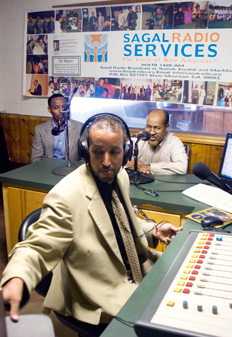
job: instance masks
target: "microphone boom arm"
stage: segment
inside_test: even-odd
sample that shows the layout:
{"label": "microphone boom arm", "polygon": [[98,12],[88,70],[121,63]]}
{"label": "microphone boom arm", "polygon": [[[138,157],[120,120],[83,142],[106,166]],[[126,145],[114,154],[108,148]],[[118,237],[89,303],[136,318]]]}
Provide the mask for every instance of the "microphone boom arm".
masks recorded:
{"label": "microphone boom arm", "polygon": [[138,168],[138,143],[139,139],[137,139],[134,145],[134,151],[133,155],[134,159],[134,171],[137,172]]}

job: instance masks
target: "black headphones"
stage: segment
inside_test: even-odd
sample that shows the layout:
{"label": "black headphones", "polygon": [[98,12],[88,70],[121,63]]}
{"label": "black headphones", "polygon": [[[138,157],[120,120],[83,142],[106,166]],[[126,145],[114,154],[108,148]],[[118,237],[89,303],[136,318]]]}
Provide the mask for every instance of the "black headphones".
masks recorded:
{"label": "black headphones", "polygon": [[81,138],[84,132],[97,117],[107,117],[111,116],[115,118],[119,123],[121,122],[124,126],[125,127],[127,136],[129,140],[129,144],[127,143],[124,144],[124,152],[122,166],[124,166],[127,162],[127,161],[131,159],[132,155],[133,147],[133,143],[131,139],[130,132],[128,127],[124,120],[118,116],[114,114],[108,113],[101,113],[94,115],[88,119],[86,121],[82,126],[80,133],[80,137],[78,141],[78,160],[84,159],[85,163],[89,163],[90,162],[89,149],[89,143],[88,139],[81,140]]}

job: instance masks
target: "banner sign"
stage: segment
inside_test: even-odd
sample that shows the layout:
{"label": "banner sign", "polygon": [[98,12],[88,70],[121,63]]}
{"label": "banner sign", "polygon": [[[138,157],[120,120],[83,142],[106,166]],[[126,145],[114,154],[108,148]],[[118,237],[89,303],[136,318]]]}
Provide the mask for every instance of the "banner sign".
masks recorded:
{"label": "banner sign", "polygon": [[72,94],[73,89],[78,86],[76,97],[89,97],[123,99],[141,101],[169,102],[201,105],[231,107],[232,79],[232,66],[230,48],[230,37],[232,25],[232,0],[217,0],[213,1],[202,1],[139,3],[131,5],[96,7],[72,8],[26,13],[25,52],[25,58],[23,94],[33,96],[47,96],[59,92],[68,97]]}

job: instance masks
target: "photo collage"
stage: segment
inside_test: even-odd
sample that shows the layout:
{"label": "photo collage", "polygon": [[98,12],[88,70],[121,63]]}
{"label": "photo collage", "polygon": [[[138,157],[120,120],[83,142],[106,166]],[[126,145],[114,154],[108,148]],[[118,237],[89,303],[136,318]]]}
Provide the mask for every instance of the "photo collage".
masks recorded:
{"label": "photo collage", "polygon": [[69,98],[73,93],[73,88],[78,87],[75,97],[88,97],[118,99],[137,101],[148,101],[178,103],[227,107],[232,107],[232,82],[208,81],[190,81],[173,79],[158,79],[154,78],[148,79],[115,78],[109,77],[105,78],[95,77],[90,78],[70,76],[64,77],[50,76],[48,60],[48,34],[56,34],[57,39],[53,39],[53,55],[59,55],[59,40],[57,34],[70,33],[116,31],[182,29],[215,29],[232,27],[232,1],[217,1],[203,1],[195,2],[191,1],[136,4],[99,7],[75,8],[27,13],[27,20],[26,67],[26,95],[49,96],[59,92]]}

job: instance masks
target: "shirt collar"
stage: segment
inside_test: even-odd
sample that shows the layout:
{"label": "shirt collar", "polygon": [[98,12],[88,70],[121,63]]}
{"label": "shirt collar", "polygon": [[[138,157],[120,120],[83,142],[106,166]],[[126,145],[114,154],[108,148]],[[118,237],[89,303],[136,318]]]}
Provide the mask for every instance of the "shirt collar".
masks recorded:
{"label": "shirt collar", "polygon": [[[67,127],[66,120],[65,121],[63,125],[63,128],[66,128]],[[54,121],[54,119],[52,119],[53,125],[54,127],[58,127],[57,126]]]}
{"label": "shirt collar", "polygon": [[103,199],[108,198],[111,200],[112,192],[114,189],[117,193],[118,190],[117,175],[114,179],[111,185],[106,182],[102,182],[96,175],[95,176],[90,166],[91,171],[98,188],[100,193],[101,194]]}
{"label": "shirt collar", "polygon": [[161,142],[155,147],[153,148],[155,149],[160,148],[162,145],[167,136],[167,132],[165,135],[165,136]]}

